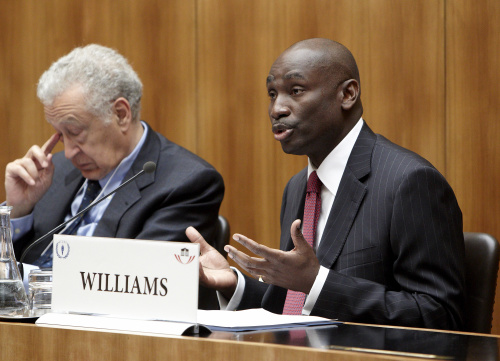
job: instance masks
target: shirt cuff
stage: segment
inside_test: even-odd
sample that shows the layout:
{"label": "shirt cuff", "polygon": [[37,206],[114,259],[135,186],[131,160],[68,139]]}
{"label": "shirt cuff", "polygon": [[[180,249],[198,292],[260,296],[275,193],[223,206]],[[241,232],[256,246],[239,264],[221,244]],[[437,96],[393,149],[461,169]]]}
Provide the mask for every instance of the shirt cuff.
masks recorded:
{"label": "shirt cuff", "polygon": [[309,294],[306,299],[302,312],[303,315],[310,315],[311,312],[322,290],[328,276],[330,270],[320,265],[320,269],[313,285]]}
{"label": "shirt cuff", "polygon": [[219,302],[220,310],[232,311],[236,310],[240,303],[244,292],[245,284],[245,279],[242,273],[238,269],[231,267],[232,270],[236,273],[238,280],[236,288],[234,293],[230,300],[227,300],[218,290],[217,295]]}
{"label": "shirt cuff", "polygon": [[11,219],[12,233],[12,241],[14,242],[26,234],[32,228],[33,224],[33,214],[31,213],[27,215],[19,218]]}

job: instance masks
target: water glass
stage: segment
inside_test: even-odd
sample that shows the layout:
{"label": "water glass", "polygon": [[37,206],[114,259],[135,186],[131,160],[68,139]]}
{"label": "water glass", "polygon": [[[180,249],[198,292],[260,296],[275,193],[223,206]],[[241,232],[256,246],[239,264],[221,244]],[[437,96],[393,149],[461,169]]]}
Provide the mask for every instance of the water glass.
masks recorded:
{"label": "water glass", "polygon": [[31,270],[29,274],[29,298],[31,313],[32,316],[37,317],[49,312],[51,312],[52,288],[52,270],[35,269],[37,270]]}

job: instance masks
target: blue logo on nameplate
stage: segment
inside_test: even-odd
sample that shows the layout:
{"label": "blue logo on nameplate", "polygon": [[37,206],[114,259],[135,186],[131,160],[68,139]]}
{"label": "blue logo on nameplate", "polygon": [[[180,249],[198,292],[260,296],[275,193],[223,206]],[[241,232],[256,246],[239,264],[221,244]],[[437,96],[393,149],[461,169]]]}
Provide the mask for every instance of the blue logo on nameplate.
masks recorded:
{"label": "blue logo on nameplate", "polygon": [[69,244],[65,241],[63,240],[56,243],[56,253],[58,257],[64,259],[68,257],[70,249]]}

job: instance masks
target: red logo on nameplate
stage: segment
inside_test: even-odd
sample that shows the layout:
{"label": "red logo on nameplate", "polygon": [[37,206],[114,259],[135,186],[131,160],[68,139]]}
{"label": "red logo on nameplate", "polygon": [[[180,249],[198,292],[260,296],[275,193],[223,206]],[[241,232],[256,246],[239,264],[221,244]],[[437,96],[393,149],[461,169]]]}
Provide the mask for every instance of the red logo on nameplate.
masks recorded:
{"label": "red logo on nameplate", "polygon": [[182,264],[188,264],[192,262],[195,258],[195,256],[191,256],[189,255],[189,251],[187,248],[183,248],[181,249],[181,253],[180,255],[176,254],[175,255],[176,260]]}

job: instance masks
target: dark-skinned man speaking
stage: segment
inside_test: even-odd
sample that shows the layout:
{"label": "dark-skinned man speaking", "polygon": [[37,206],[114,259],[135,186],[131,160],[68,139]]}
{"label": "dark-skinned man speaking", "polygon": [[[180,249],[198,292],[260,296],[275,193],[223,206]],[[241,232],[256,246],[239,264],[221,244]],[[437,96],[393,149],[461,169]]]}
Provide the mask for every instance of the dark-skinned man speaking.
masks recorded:
{"label": "dark-skinned man speaking", "polygon": [[285,189],[282,201],[280,250],[269,248],[238,233],[232,237],[257,256],[251,256],[229,245],[224,248],[230,257],[253,278],[232,269],[221,255],[210,247],[192,226],[185,231],[191,241],[201,243],[200,283],[220,291],[222,306],[229,310],[261,307],[276,313],[315,315],[345,321],[443,329],[462,329],[464,317],[464,255],[462,215],[453,191],[443,176],[425,159],[373,132],[362,117],[360,77],[354,57],[343,45],[327,39],[310,39],[296,43],[282,53],[271,67],[267,80],[267,88],[270,100],[269,113],[274,138],[280,142],[285,153],[308,156],[308,166],[290,179]]}

